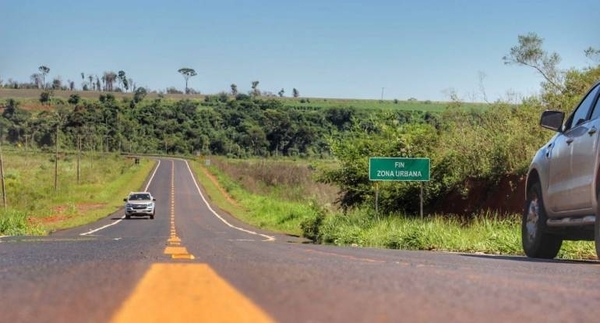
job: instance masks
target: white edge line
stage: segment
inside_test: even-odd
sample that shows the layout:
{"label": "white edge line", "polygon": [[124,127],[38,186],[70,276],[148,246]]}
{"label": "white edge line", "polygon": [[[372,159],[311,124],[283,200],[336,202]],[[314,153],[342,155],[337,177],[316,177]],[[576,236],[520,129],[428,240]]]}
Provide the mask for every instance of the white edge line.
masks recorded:
{"label": "white edge line", "polygon": [[[80,236],[85,236],[99,231],[117,224],[121,222],[125,217],[124,215],[117,220],[112,223],[109,224],[96,229],[94,229],[84,233],[81,233]],[[144,187],[144,191],[148,191],[149,186],[153,179],[160,165],[161,160],[158,160],[158,164],[155,167],[154,171],[151,176],[145,188]]]}
{"label": "white edge line", "polygon": [[266,235],[235,226],[231,224],[212,209],[208,202],[202,193],[200,188],[197,182],[194,174],[191,169],[187,160],[183,160],[186,164],[189,171],[192,176],[192,178],[200,196],[209,210],[220,220],[228,226],[232,228],[249,234],[261,236],[267,239],[262,241],[276,241],[275,237]]}

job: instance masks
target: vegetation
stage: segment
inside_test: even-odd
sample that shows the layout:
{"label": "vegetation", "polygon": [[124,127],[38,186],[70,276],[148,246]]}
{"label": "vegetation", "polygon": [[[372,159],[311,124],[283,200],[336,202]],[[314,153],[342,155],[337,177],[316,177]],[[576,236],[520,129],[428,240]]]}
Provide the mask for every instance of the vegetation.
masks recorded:
{"label": "vegetation", "polygon": [[94,153],[83,154],[80,159],[78,168],[77,155],[60,153],[58,163],[58,188],[54,187],[54,154],[24,152],[21,148],[20,150],[5,151],[3,161],[7,203],[0,211],[0,235],[34,235],[43,234],[56,230],[80,225],[94,221],[112,213],[122,206],[122,198],[130,191],[139,189],[142,185],[154,164],[148,160],[142,159],[139,165],[132,160],[116,154],[109,155]]}
{"label": "vegetation", "polygon": [[[373,208],[365,207],[354,209],[345,213],[338,210],[332,203],[337,195],[335,187],[316,182],[313,178],[318,174],[315,165],[304,161],[282,160],[250,160],[244,161],[214,157],[210,159],[210,167],[200,166],[205,163],[191,163],[213,203],[237,217],[256,226],[293,235],[301,235],[315,242],[347,246],[462,252],[476,252],[490,254],[511,254],[522,255],[520,240],[520,219],[518,215],[502,215],[495,213],[482,213],[470,219],[458,218],[446,215],[430,215],[423,220],[398,213],[384,216],[375,213]],[[595,259],[595,252],[592,242],[576,242],[566,241],[558,258],[569,259]],[[218,178],[218,182],[211,181],[207,175],[207,170]],[[318,167],[328,167],[329,163],[322,164]],[[234,197],[230,201],[225,196]]]}

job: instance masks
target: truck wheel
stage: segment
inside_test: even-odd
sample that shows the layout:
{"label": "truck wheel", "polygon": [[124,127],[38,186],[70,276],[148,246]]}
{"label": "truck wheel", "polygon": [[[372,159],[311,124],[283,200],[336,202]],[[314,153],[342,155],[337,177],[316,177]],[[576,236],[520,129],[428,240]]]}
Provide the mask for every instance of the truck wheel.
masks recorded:
{"label": "truck wheel", "polygon": [[154,219],[154,214],[153,212],[150,216],[150,219]]}
{"label": "truck wheel", "polygon": [[526,207],[522,219],[522,244],[524,252],[528,257],[550,259],[555,258],[561,247],[563,239],[559,236],[548,233],[546,225],[547,218],[541,192],[541,188],[539,183],[535,183],[528,189],[527,196]]}

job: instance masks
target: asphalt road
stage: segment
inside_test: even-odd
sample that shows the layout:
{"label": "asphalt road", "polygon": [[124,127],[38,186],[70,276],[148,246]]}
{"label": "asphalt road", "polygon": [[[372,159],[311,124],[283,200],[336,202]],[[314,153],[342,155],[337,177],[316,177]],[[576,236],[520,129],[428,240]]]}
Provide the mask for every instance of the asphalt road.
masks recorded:
{"label": "asphalt road", "polygon": [[600,262],[538,261],[520,257],[511,257],[322,246],[303,243],[297,238],[266,232],[250,227],[223,213],[209,208],[185,161],[162,159],[147,186],[157,199],[156,219],[152,220],[141,218],[124,220],[121,211],[91,225],[59,232],[47,237],[0,237],[0,322],[425,322],[598,322],[600,318]]}

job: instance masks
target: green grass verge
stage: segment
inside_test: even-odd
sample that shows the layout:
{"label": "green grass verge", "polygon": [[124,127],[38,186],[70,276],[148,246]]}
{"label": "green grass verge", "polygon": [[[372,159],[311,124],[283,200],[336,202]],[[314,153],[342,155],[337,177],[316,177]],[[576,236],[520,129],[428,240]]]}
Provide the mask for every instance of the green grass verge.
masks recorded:
{"label": "green grass verge", "polygon": [[[212,203],[228,213],[245,222],[257,227],[293,235],[301,235],[300,224],[302,220],[311,215],[311,211],[307,208],[305,203],[291,202],[284,201],[267,196],[262,196],[250,193],[242,189],[241,186],[229,178],[214,166],[204,167],[200,162],[194,161],[189,164],[195,173],[199,181],[206,191]],[[235,202],[233,203],[227,199],[219,188],[203,171],[208,170],[218,181],[219,185]]]}
{"label": "green grass verge", "polygon": [[[141,190],[147,178],[154,167],[156,161],[141,158],[140,164],[128,169],[112,181],[101,187],[97,185],[88,185],[80,188],[81,194],[75,195],[71,195],[66,201],[62,198],[58,201],[54,201],[54,206],[61,206],[66,202],[72,209],[72,216],[60,222],[45,224],[43,227],[44,231],[48,232],[75,227],[93,222],[105,217],[117,211],[124,204],[123,199],[129,192]],[[97,205],[100,207],[85,208],[81,210],[75,206],[86,204]]]}
{"label": "green grass verge", "polygon": [[43,235],[54,231],[77,226],[95,221],[116,211],[123,204],[122,199],[129,191],[137,190],[141,187],[155,164],[155,160],[141,159],[137,165],[131,160],[119,155],[90,153],[82,154],[79,165],[79,181],[77,177],[77,156],[66,154],[62,155],[58,162],[57,185],[55,190],[54,179],[54,155],[40,152],[27,152],[15,150],[5,152],[3,157],[7,203],[0,208],[0,235]]}

